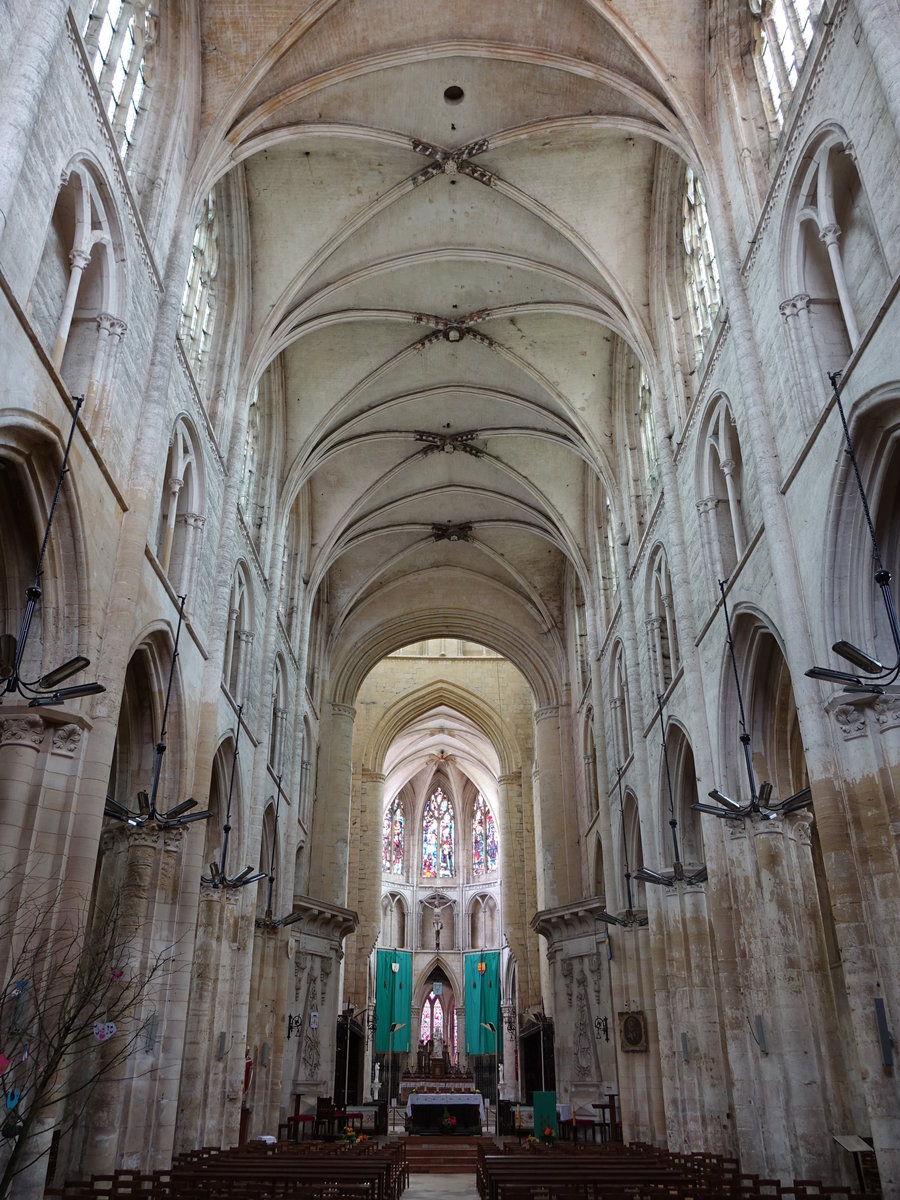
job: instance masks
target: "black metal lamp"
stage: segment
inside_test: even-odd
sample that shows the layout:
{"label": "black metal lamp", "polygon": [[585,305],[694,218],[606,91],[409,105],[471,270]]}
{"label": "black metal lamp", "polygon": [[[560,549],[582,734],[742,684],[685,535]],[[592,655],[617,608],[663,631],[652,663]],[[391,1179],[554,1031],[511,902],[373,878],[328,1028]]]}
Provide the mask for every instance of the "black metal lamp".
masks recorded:
{"label": "black metal lamp", "polygon": [[73,397],[75,410],[44,533],[32,584],[26,588],[26,606],[18,635],[0,634],[0,705],[5,694],[17,693],[27,700],[29,707],[42,707],[57,704],[73,698],[103,693],[107,689],[97,681],[63,688],[59,685],[88,666],[90,660],[80,654],[32,681],[21,679],[21,667],[36,607],[42,596],[41,577],[53,520],[64,479],[68,471],[68,460],[80,410],[84,402],[83,397]]}
{"label": "black metal lamp", "polygon": [[[282,789],[282,775],[278,774],[276,785],[276,797],[275,816],[270,857],[267,900],[265,915],[256,919],[256,928],[269,930],[288,926],[302,920],[303,912],[291,912],[280,918],[274,918],[272,910],[275,880],[275,858],[277,842],[277,830]],[[256,878],[262,878],[264,874],[260,873]]]}
{"label": "black metal lamp", "polygon": [[194,822],[208,819],[211,815],[208,810],[195,813],[189,812],[198,803],[191,797],[163,813],[156,806],[163,759],[167,748],[166,737],[167,720],[173,683],[186,597],[180,596],[179,612],[159,739],[156,746],[156,755],[150,793],[142,790],[137,793],[138,807],[135,812],[111,796],[106,796],[105,815],[133,827],[144,827],[151,824],[163,829],[180,827]]}
{"label": "black metal lamp", "polygon": [[684,865],[680,858],[673,792],[667,748],[666,730],[664,718],[662,697],[658,692],[657,697],[663,756],[665,767],[670,815],[669,823],[673,842],[673,867],[671,875],[642,866],[635,871],[633,877],[643,882],[672,888],[677,882],[683,882],[690,886],[707,881],[708,876],[707,867],[703,865],[689,875],[685,874]]}
{"label": "black metal lamp", "polygon": [[624,806],[622,784],[623,768],[620,764],[617,768],[617,782],[622,820],[623,834],[624,861],[625,867],[624,875],[627,899],[627,907],[624,917],[619,917],[602,910],[596,914],[598,920],[609,924],[613,924],[624,928],[639,927],[646,927],[650,921],[647,916],[637,916],[634,912],[631,884],[632,874],[630,870],[627,847],[627,838],[624,826]]}
{"label": "black metal lamp", "polygon": [[727,639],[737,694],[741,732],[739,738],[742,745],[751,799],[744,805],[714,787],[708,794],[720,807],[699,803],[692,805],[693,810],[727,820],[741,820],[751,814],[770,821],[812,805],[811,790],[808,786],[780,802],[771,801],[773,788],[771,782],[765,781],[758,787],[752,760],[751,739],[747,728],[725,589],[727,581],[719,580],[727,631]]}
{"label": "black metal lamp", "polygon": [[891,588],[891,573],[886,569],[882,560],[865,491],[838,388],[841,372],[829,374],[843,428],[847,453],[850,458],[873,548],[873,556],[875,564],[874,581],[881,591],[896,657],[893,665],[886,666],[853,643],[842,639],[833,644],[832,651],[857,668],[866,678],[853,673],[814,666],[804,673],[809,677],[843,685],[845,692],[880,695],[900,678],[900,626]]}
{"label": "black metal lamp", "polygon": [[233,878],[227,876],[227,857],[231,827],[231,811],[234,783],[239,753],[239,742],[242,725],[242,715],[243,703],[237,709],[237,728],[230,774],[223,834],[223,842],[220,862],[209,862],[210,878],[200,876],[203,883],[210,884],[213,888],[236,889],[257,882],[266,876],[264,872],[253,872],[252,867],[247,866]]}

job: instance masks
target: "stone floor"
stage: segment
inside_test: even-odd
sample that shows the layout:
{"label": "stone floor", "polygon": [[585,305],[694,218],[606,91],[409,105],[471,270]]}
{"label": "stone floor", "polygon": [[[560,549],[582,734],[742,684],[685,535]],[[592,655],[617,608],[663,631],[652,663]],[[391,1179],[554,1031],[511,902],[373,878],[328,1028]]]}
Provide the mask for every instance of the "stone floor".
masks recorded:
{"label": "stone floor", "polygon": [[445,1197],[455,1200],[479,1200],[474,1173],[469,1174],[410,1174],[409,1187],[403,1192],[403,1200],[438,1200]]}

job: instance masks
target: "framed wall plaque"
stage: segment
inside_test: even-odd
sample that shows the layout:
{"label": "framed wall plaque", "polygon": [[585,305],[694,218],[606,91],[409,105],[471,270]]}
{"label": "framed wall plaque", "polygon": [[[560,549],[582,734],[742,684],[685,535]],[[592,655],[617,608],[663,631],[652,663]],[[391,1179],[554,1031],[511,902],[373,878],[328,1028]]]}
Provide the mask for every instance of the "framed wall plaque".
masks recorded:
{"label": "framed wall plaque", "polygon": [[646,1018],[642,1011],[634,1010],[617,1013],[620,1039],[620,1047],[623,1052],[643,1052],[648,1050]]}

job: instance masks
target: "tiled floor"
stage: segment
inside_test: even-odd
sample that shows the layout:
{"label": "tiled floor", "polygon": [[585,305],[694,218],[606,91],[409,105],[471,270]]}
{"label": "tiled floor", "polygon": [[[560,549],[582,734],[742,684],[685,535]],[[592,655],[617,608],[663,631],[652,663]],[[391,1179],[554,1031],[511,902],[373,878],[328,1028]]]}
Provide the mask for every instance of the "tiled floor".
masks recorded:
{"label": "tiled floor", "polygon": [[439,1174],[411,1174],[409,1187],[403,1192],[403,1200],[442,1200],[446,1197],[452,1200],[479,1200],[474,1174]]}

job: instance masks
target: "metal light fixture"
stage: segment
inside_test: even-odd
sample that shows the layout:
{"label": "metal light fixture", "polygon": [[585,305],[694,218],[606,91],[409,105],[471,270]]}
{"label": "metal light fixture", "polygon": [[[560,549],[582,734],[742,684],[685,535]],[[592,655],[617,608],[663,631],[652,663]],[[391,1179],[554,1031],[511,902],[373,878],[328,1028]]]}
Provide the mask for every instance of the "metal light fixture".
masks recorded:
{"label": "metal light fixture", "polygon": [[699,803],[692,805],[693,810],[727,820],[740,820],[751,815],[770,821],[812,805],[811,790],[808,786],[780,802],[772,802],[773,785],[766,780],[758,786],[752,760],[751,739],[747,727],[725,588],[727,580],[719,580],[727,633],[727,640],[738,700],[740,732],[739,739],[742,745],[751,799],[747,804],[742,804],[728,796],[718,788],[713,788],[708,794],[720,807]]}
{"label": "metal light fixture", "polygon": [[624,917],[619,917],[602,910],[596,914],[596,919],[609,924],[614,924],[623,928],[640,927],[646,927],[650,921],[647,916],[637,916],[634,912],[631,885],[632,874],[630,870],[627,848],[627,838],[624,826],[624,806],[622,784],[623,768],[620,764],[617,768],[617,782],[622,820],[624,858],[625,870],[624,875],[627,898],[627,907]]}
{"label": "metal light fixture", "polygon": [[685,874],[684,865],[680,858],[677,831],[677,819],[675,815],[674,799],[667,748],[667,743],[662,696],[658,692],[657,697],[663,757],[665,766],[670,815],[669,823],[673,842],[673,866],[671,875],[642,866],[635,871],[633,877],[643,882],[672,888],[679,882],[683,882],[690,886],[704,882],[708,879],[707,867],[703,865],[689,875]]}
{"label": "metal light fixture", "polygon": [[64,479],[68,471],[68,460],[80,410],[84,402],[82,397],[73,397],[75,410],[42,541],[32,584],[26,588],[26,606],[17,637],[9,633],[0,635],[0,705],[5,694],[17,693],[25,699],[30,707],[43,707],[57,704],[67,700],[105,692],[105,687],[97,682],[81,684],[63,688],[58,686],[90,665],[90,660],[82,655],[78,655],[30,682],[21,678],[21,667],[36,607],[42,596],[41,577],[53,520]]}
{"label": "metal light fixture", "polygon": [[218,863],[214,861],[209,863],[210,878],[200,876],[203,883],[210,884],[213,888],[236,889],[257,882],[265,877],[265,873],[260,871],[254,872],[252,867],[247,866],[233,878],[227,876],[227,857],[230,833],[232,829],[231,820],[231,808],[236,770],[239,754],[239,742],[242,725],[242,715],[243,703],[237,709],[237,727],[228,788],[221,859]]}
{"label": "metal light fixture", "polygon": [[866,495],[838,388],[841,372],[829,374],[846,441],[846,452],[850,458],[872,544],[875,565],[874,580],[881,591],[896,657],[893,664],[886,666],[853,643],[842,639],[832,645],[833,652],[853,665],[868,678],[863,678],[859,675],[815,666],[806,671],[806,676],[827,682],[842,684],[847,692],[880,695],[900,678],[900,626],[891,588],[891,573],[886,569],[882,560]]}
{"label": "metal light fixture", "polygon": [[105,815],[134,827],[144,827],[152,823],[162,829],[180,827],[190,823],[209,819],[211,813],[207,810],[195,813],[189,811],[198,803],[192,798],[182,801],[166,812],[160,811],[157,806],[157,799],[163,759],[167,748],[166,739],[166,728],[176,663],[179,656],[178,646],[183,622],[185,596],[180,596],[179,612],[159,739],[156,746],[156,755],[150,793],[142,790],[137,793],[138,809],[134,811],[110,796],[106,796]]}
{"label": "metal light fixture", "polygon": [[[278,774],[276,785],[276,796],[275,815],[269,866],[267,904],[264,917],[257,918],[255,924],[257,929],[275,929],[291,925],[301,920],[303,916],[303,912],[291,912],[280,918],[274,918],[272,909],[275,880],[275,858],[277,842],[277,829],[282,791],[282,775]],[[256,878],[265,877],[262,872]]]}

